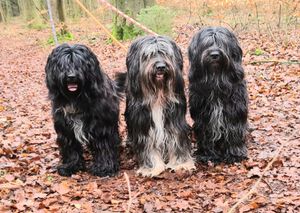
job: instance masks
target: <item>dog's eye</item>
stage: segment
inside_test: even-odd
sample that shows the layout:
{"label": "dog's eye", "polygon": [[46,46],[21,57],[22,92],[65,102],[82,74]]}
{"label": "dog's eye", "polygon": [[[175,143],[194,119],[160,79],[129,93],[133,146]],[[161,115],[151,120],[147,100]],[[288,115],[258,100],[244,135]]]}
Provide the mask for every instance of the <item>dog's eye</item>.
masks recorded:
{"label": "dog's eye", "polygon": [[147,56],[146,55],[142,55],[141,59],[143,60],[141,61],[146,61],[147,60]]}

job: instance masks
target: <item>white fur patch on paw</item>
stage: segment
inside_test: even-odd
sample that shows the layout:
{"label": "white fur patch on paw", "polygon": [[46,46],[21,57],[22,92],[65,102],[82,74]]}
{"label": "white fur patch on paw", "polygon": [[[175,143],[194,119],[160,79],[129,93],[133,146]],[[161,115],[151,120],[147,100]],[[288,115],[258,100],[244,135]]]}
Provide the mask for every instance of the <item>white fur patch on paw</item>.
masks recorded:
{"label": "white fur patch on paw", "polygon": [[187,160],[188,161],[182,163],[178,162],[171,162],[166,165],[167,168],[173,171],[176,171],[181,169],[189,171],[192,171],[196,169],[195,163],[194,163],[193,159],[191,159]]}
{"label": "white fur patch on paw", "polygon": [[165,169],[165,167],[164,167],[160,166],[162,167],[148,168],[142,167],[137,170],[137,174],[138,174],[144,177],[154,177],[160,175]]}

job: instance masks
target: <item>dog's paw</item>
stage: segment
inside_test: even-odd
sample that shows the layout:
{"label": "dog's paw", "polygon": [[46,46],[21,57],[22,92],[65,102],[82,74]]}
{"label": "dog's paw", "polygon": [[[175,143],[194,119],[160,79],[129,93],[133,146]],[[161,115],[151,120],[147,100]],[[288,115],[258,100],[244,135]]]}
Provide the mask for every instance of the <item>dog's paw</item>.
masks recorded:
{"label": "dog's paw", "polygon": [[235,156],[231,155],[229,156],[222,161],[225,162],[227,164],[239,163],[240,162],[244,160],[246,160],[249,158],[246,156]]}
{"label": "dog's paw", "polygon": [[118,166],[109,167],[105,167],[102,165],[97,164],[93,164],[89,169],[89,173],[91,173],[93,175],[101,177],[107,177],[107,176],[111,177],[116,175],[118,171]]}
{"label": "dog's paw", "polygon": [[84,171],[85,169],[85,164],[83,160],[82,162],[78,162],[77,164],[70,163],[62,164],[57,167],[58,174],[62,176],[66,176],[69,177],[73,174],[77,173],[79,171]]}
{"label": "dog's paw", "polygon": [[64,168],[63,166],[59,166],[57,169],[59,175],[62,176],[70,177],[71,175],[76,173],[76,171],[75,171],[71,168]]}
{"label": "dog's paw", "polygon": [[196,155],[195,157],[197,162],[207,164],[210,162],[215,163],[213,164],[218,164],[222,162],[222,159],[221,158],[217,156],[201,155]]}
{"label": "dog's paw", "polygon": [[181,170],[181,169],[189,171],[192,171],[196,169],[196,167],[193,159],[190,159],[182,163],[178,162],[173,162],[173,163],[171,162],[167,164],[167,168],[173,171]]}
{"label": "dog's paw", "polygon": [[152,177],[159,176],[165,169],[165,167],[161,166],[159,167],[150,168],[142,167],[137,170],[137,174],[142,176],[145,177]]}

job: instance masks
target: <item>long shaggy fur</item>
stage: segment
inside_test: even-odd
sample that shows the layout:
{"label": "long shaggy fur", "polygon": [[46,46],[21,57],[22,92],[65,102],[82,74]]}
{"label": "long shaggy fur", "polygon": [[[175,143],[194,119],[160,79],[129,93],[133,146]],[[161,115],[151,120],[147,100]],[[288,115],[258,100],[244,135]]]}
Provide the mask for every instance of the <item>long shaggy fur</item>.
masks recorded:
{"label": "long shaggy fur", "polygon": [[242,65],[242,51],[235,35],[227,29],[222,27],[208,27],[203,29],[194,36],[189,47],[188,52],[190,64],[189,77],[189,97],[190,113],[194,123],[193,128],[197,142],[198,147],[196,152],[198,160],[231,163],[240,161],[246,158],[247,154],[247,149],[245,143],[245,136],[247,128],[248,102],[246,83],[244,79],[244,71]]}
{"label": "long shaggy fur", "polygon": [[52,103],[52,112],[55,130],[57,134],[57,143],[59,147],[62,160],[62,164],[58,168],[58,173],[63,176],[70,176],[80,170],[85,170],[85,164],[83,154],[83,145],[87,145],[93,156],[93,163],[89,170],[93,174],[99,176],[109,176],[113,175],[118,171],[119,165],[119,152],[118,148],[119,144],[118,124],[119,108],[119,101],[116,84],[101,70],[99,62],[95,54],[87,47],[83,45],[77,45],[71,46],[64,44],[54,49],[48,58],[45,69],[46,73],[46,82],[49,93],[49,97]]}
{"label": "long shaggy fur", "polygon": [[[184,92],[184,83],[182,75],[183,61],[181,52],[179,48],[173,41],[166,37],[160,36],[148,36],[135,40],[130,47],[126,60],[127,70],[126,105],[125,116],[128,132],[128,139],[137,158],[140,167],[138,172],[144,176],[157,176],[167,168],[175,170],[183,168],[189,170],[194,168],[194,163],[191,154],[191,145],[188,137],[189,127],[185,119],[186,109],[186,100]],[[124,76],[122,78],[124,82]]]}

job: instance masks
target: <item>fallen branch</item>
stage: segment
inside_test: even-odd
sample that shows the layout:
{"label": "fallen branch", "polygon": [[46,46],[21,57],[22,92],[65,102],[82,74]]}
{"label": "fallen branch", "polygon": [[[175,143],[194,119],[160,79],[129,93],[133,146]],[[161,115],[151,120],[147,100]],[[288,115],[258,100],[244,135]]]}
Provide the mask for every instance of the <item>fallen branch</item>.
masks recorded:
{"label": "fallen branch", "polygon": [[254,64],[271,63],[282,64],[289,64],[287,65],[296,64],[300,64],[300,61],[295,60],[291,61],[285,61],[275,60],[269,59],[271,60],[266,60],[256,61],[250,62],[248,63],[253,65]]}
{"label": "fallen branch", "polygon": [[129,178],[126,172],[124,172],[124,176],[127,183],[129,197],[128,204],[126,211],[126,213],[129,213],[130,211],[131,206],[132,202],[131,187]]}
{"label": "fallen branch", "polygon": [[252,187],[249,192],[248,192],[237,201],[236,204],[229,209],[228,213],[232,213],[235,212],[235,211],[239,205],[247,200],[249,196],[255,192],[258,186],[262,180],[262,179],[265,174],[270,168],[279,155],[279,154],[283,148],[289,141],[294,140],[294,138],[296,134],[297,131],[295,131],[289,138],[285,143],[282,142],[279,148],[277,148],[276,152],[273,157],[272,159],[265,168],[261,174],[259,178],[256,182]]}

